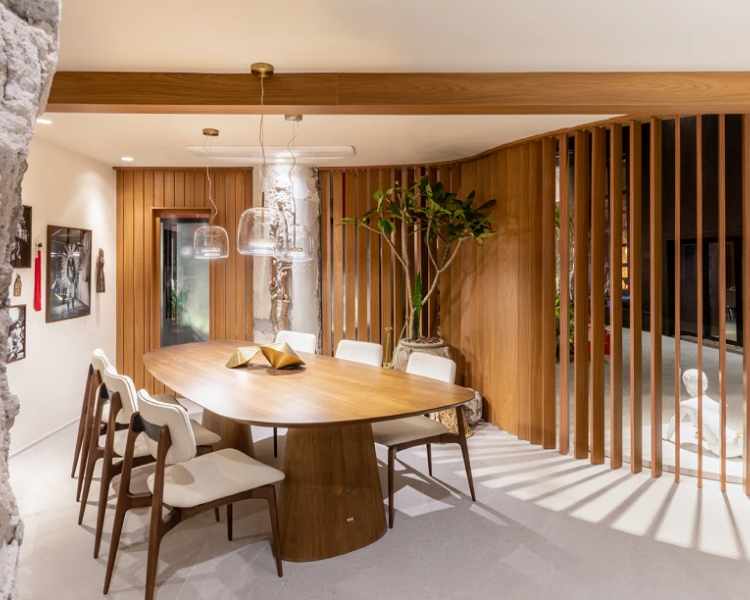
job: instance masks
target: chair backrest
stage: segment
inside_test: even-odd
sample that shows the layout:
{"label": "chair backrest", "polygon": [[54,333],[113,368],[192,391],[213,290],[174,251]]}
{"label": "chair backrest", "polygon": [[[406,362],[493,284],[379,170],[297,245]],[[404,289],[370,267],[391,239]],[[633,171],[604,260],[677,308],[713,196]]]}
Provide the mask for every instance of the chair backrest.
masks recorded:
{"label": "chair backrest", "polygon": [[[171,444],[166,456],[166,464],[172,464],[186,462],[196,456],[196,441],[187,411],[181,406],[177,404],[165,403],[155,400],[144,388],[138,391],[138,406],[141,419],[146,422],[159,427],[167,426],[170,434]],[[150,437],[146,431],[146,439],[150,452],[154,458],[157,458],[158,448],[158,442]]]}
{"label": "chair backrest", "polygon": [[342,339],[338,343],[335,354],[336,358],[347,360],[378,367],[382,367],[383,349],[382,345],[375,343]]}
{"label": "chair backrest", "polygon": [[317,339],[315,334],[286,330],[281,330],[276,334],[275,342],[285,342],[296,352],[315,353],[317,345]]}
{"label": "chair backrest", "polygon": [[91,364],[95,371],[102,375],[102,373],[108,369],[115,369],[111,362],[106,355],[103,350],[97,348],[93,351],[91,360]]}
{"label": "chair backrest", "polygon": [[130,377],[118,374],[114,367],[110,367],[101,373],[102,381],[111,399],[115,393],[118,393],[126,419],[129,421],[133,413],[138,412],[138,403],[136,391],[134,383]]}
{"label": "chair backrest", "polygon": [[422,352],[413,352],[409,357],[406,369],[407,373],[431,378],[452,384],[455,382],[456,368],[456,363],[451,359]]}

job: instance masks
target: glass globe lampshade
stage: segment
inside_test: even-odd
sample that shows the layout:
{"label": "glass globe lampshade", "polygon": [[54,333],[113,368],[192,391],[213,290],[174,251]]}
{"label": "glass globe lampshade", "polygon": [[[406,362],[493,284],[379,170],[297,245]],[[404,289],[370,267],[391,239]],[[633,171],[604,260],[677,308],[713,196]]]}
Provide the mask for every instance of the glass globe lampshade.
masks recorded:
{"label": "glass globe lampshade", "polygon": [[294,225],[289,228],[289,234],[287,238],[286,243],[282,243],[277,247],[275,255],[277,259],[284,262],[301,263],[309,262],[313,260],[312,245],[312,240],[307,227],[300,225]]}
{"label": "glass globe lampshade", "polygon": [[237,249],[240,254],[256,256],[274,256],[276,245],[276,232],[279,220],[279,214],[276,209],[260,207],[246,209],[241,215],[238,226],[237,239]]}
{"label": "glass globe lampshade", "polygon": [[229,241],[227,232],[223,227],[212,225],[202,225],[195,230],[193,244],[193,257],[197,259],[209,260],[214,259],[223,259],[228,257],[229,251]]}

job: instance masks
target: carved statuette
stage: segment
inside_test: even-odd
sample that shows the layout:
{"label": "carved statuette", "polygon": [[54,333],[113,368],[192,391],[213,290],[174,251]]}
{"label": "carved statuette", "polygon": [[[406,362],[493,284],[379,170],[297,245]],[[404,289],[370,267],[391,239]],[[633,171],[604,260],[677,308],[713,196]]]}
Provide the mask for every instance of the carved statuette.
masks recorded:
{"label": "carved statuette", "polygon": [[106,291],[104,271],[104,258],[103,249],[100,248],[98,252],[97,262],[96,279],[96,293],[103,293]]}

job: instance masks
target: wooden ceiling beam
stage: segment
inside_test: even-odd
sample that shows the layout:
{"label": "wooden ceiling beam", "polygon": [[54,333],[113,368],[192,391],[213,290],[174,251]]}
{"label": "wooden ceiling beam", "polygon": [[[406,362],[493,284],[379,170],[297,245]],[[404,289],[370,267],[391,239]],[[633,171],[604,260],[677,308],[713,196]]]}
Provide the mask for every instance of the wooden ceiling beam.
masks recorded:
{"label": "wooden ceiling beam", "polygon": [[[266,81],[264,112],[271,114],[302,112],[309,114],[601,114],[719,112],[750,112],[750,72],[536,72],[532,73],[364,73],[278,74]],[[249,114],[261,112],[259,81],[250,74],[229,74],[60,71],[54,78],[47,110],[55,112],[156,113],[212,113]]]}

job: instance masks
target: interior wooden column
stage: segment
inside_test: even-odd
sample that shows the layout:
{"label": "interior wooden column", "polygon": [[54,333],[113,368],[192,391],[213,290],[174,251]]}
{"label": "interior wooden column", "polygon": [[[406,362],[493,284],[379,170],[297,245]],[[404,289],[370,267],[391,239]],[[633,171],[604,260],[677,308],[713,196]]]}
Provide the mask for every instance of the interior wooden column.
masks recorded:
{"label": "interior wooden column", "polygon": [[[680,415],[681,411],[680,405],[681,397],[681,254],[679,250],[681,246],[681,120],[678,115],[674,120],[675,136],[674,165],[674,226],[675,248],[674,287],[674,311],[675,315],[674,350],[674,415]],[[680,427],[675,427],[675,481],[679,483],[681,466],[681,434]]]}
{"label": "interior wooden column", "polygon": [[541,228],[542,224],[542,145],[541,140],[529,143],[528,194],[528,220],[530,248],[526,260],[529,288],[529,297],[528,308],[530,315],[527,320],[529,344],[528,348],[529,398],[529,441],[533,444],[542,444],[543,395],[542,388],[543,378],[540,376],[543,370],[542,360],[543,352],[542,319],[533,317],[542,313],[542,302],[541,287],[543,254]]}
{"label": "interior wooden column", "polygon": [[[750,114],[744,114],[742,121],[742,221],[742,261],[745,275],[750,264]],[[743,355],[744,410],[744,488],[746,495],[750,496],[750,357],[746,351]],[[742,276],[742,285],[743,340],[746,347],[750,344],[750,277]]]}
{"label": "interior wooden column", "polygon": [[588,403],[589,387],[588,308],[589,304],[588,267],[590,223],[590,149],[589,134],[584,131],[577,131],[575,135],[574,176],[574,200],[575,204],[574,225],[574,404],[574,457],[579,458],[588,457],[589,439],[589,407]]}
{"label": "interior wooden column", "polygon": [[557,337],[555,318],[556,268],[555,255],[555,223],[556,201],[555,193],[556,179],[555,167],[556,143],[555,138],[544,138],[542,145],[542,253],[541,312],[542,346],[541,358],[542,374],[542,444],[544,448],[555,448],[556,429],[555,352]]}
{"label": "interior wooden column", "polygon": [[609,199],[610,233],[610,400],[610,464],[613,469],[621,468],[623,459],[622,442],[623,432],[622,411],[623,407],[622,376],[622,268],[622,235],[623,231],[622,214],[622,180],[621,175],[622,153],[622,126],[618,124],[610,129],[610,161],[609,174],[610,178]]}
{"label": "interior wooden column", "polygon": [[[726,276],[726,144],[725,115],[719,115],[718,177],[719,181],[718,210],[719,278],[719,379],[720,401],[720,486],[722,491],[726,491],[727,467],[726,431],[727,411],[726,382],[726,353],[727,349],[726,330],[727,293]],[[747,265],[744,269],[747,273]]]}
{"label": "interior wooden column", "polygon": [[604,319],[605,271],[605,225],[606,137],[604,128],[595,128],[592,133],[591,162],[591,289],[590,297],[591,305],[591,464],[602,464],[604,460],[604,441],[605,437],[604,424],[604,341],[605,323]]}
{"label": "interior wooden column", "polygon": [[642,173],[642,137],[641,124],[633,121],[630,125],[630,165],[629,182],[630,194],[629,245],[630,319],[630,407],[631,472],[636,473],[642,471],[642,375],[641,371],[642,347],[642,219],[641,189]]}
{"label": "interior wooden column", "polygon": [[652,117],[650,123],[650,150],[649,154],[650,164],[649,174],[650,178],[650,287],[650,332],[651,350],[650,355],[651,387],[651,475],[658,478],[662,473],[662,282],[663,235],[662,230],[662,196],[661,121]]}
{"label": "interior wooden column", "polygon": [[559,394],[560,412],[559,449],[561,454],[568,454],[570,441],[569,382],[570,338],[569,322],[570,296],[569,286],[570,266],[569,245],[570,247],[569,178],[568,149],[568,134],[561,134],[559,142],[560,185],[560,223],[559,240],[560,274],[559,280],[560,292],[559,356],[560,364],[560,390]]}

